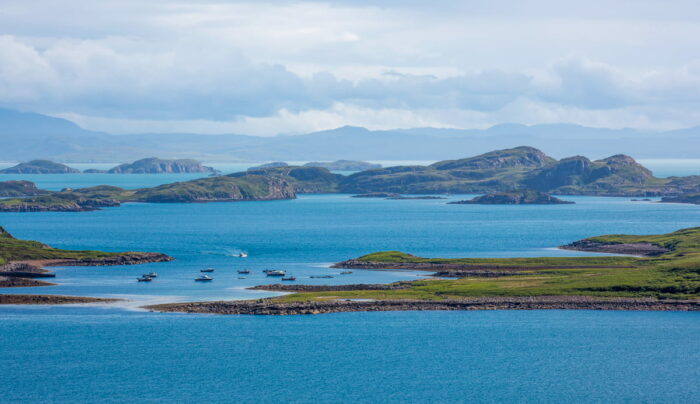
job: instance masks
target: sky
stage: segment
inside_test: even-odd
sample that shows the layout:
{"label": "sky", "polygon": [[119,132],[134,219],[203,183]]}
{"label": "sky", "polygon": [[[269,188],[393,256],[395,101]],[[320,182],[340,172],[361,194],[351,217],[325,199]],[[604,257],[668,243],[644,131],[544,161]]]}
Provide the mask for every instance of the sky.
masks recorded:
{"label": "sky", "polygon": [[425,127],[483,128],[502,123],[571,123],[596,127],[666,130],[700,125],[700,4],[697,0],[577,1],[546,0],[520,1],[395,1],[225,1],[133,0],[103,1],[0,0],[0,107],[65,117],[88,129],[117,133],[164,132],[236,133],[266,136],[309,132],[349,125],[378,129]]}

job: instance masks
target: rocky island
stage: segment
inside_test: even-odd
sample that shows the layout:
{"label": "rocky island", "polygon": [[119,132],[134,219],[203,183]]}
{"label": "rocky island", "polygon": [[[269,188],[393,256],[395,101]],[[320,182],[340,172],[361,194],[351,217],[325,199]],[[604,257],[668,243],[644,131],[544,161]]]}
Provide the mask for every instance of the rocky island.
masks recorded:
{"label": "rocky island", "polygon": [[[171,261],[173,259],[165,254],[142,252],[129,252],[117,253],[85,250],[81,251],[57,249],[36,241],[23,240],[17,239],[0,226],[0,288],[46,286],[54,284],[39,279],[46,278],[52,278],[56,276],[44,267],[57,266],[97,266],[130,265],[146,263]],[[114,301],[114,299],[101,299],[85,297],[58,296],[46,295],[0,295],[0,304],[52,304]]]}
{"label": "rocky island", "polygon": [[644,251],[643,256],[536,257],[528,258],[424,258],[396,251],[374,253],[336,264],[340,268],[429,270],[440,276],[450,276],[458,279],[431,279],[385,285],[340,285],[326,287],[313,285],[267,285],[257,289],[297,292],[278,297],[245,301],[193,302],[147,306],[149,310],[179,312],[233,314],[264,314],[268,315],[307,314],[358,311],[421,310],[489,310],[500,309],[517,310],[548,309],[623,310],[700,310],[700,228],[690,228],[667,234],[643,236],[627,235],[611,235],[594,237],[569,244],[566,248],[610,253],[610,246],[625,246],[617,251]]}
{"label": "rocky island", "polygon": [[114,174],[162,174],[185,173],[213,173],[217,171],[212,168],[204,166],[198,161],[190,159],[183,159],[169,160],[152,157],[143,159],[127,164],[122,164],[107,171],[107,173]]}
{"label": "rocky island", "polygon": [[63,174],[80,173],[80,170],[75,169],[63,164],[57,163],[47,160],[32,160],[32,161],[21,163],[12,167],[0,170],[0,174]]}
{"label": "rocky island", "polygon": [[548,204],[574,204],[574,202],[562,200],[546,193],[532,190],[517,190],[509,192],[497,192],[491,193],[468,200],[464,200],[449,202],[449,204],[467,204],[510,205],[533,204],[537,205]]}

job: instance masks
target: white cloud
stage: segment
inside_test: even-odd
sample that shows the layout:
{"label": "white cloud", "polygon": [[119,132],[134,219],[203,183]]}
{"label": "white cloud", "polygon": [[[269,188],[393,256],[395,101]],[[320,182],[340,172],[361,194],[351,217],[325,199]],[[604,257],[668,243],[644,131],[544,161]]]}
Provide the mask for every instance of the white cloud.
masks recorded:
{"label": "white cloud", "polygon": [[167,131],[232,132],[262,134],[299,132],[349,124],[380,128],[420,126],[478,127],[505,122],[569,122],[599,126],[676,127],[700,125],[700,65],[693,50],[700,49],[700,28],[697,2],[679,1],[671,7],[659,0],[635,2],[597,0],[576,4],[544,0],[531,2],[447,1],[436,4],[413,1],[363,2],[357,1],[302,2],[289,0],[247,2],[139,0],[89,2],[68,0],[62,2],[5,0],[0,11],[0,106],[73,117],[89,128],[119,132]]}

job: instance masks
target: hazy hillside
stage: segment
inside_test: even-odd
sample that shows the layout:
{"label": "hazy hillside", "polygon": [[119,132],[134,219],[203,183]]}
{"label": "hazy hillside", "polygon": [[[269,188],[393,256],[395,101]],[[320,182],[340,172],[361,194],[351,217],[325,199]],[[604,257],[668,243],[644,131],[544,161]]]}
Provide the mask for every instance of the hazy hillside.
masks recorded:
{"label": "hazy hillside", "polygon": [[283,135],[272,137],[262,137],[239,135],[159,134],[141,134],[115,135],[85,130],[67,120],[36,114],[0,109],[0,136],[3,146],[0,150],[0,161],[20,161],[36,159],[48,159],[64,162],[125,162],[156,155],[161,158],[191,158],[206,161],[334,160],[338,159],[391,160],[442,160],[524,145],[536,147],[557,158],[575,155],[586,155],[596,158],[622,153],[639,158],[697,158],[700,147],[700,131],[698,127],[666,132],[648,132],[631,129],[604,129],[562,124],[529,126],[513,124],[498,125],[484,130],[465,130],[426,128],[371,131],[364,128],[347,126],[331,130],[301,135]]}

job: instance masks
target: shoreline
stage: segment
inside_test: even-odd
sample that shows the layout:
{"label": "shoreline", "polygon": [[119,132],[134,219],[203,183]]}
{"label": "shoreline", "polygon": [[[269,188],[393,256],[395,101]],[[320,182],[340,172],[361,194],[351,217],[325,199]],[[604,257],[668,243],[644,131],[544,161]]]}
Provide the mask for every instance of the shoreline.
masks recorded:
{"label": "shoreline", "polygon": [[77,296],[55,295],[35,295],[13,294],[0,294],[0,305],[51,305],[72,304],[95,303],[112,303],[125,300],[124,299],[108,298],[101,298]]}
{"label": "shoreline", "polygon": [[430,300],[353,300],[349,299],[337,300],[289,302],[276,302],[273,298],[252,300],[174,303],[144,306],[143,308],[153,312],[168,312],[235,315],[281,315],[322,314],[344,312],[409,311],[531,310],[610,310],[633,311],[700,311],[700,300],[661,300],[649,298],[598,298],[583,296],[540,296],[536,297],[483,297],[462,299]]}

